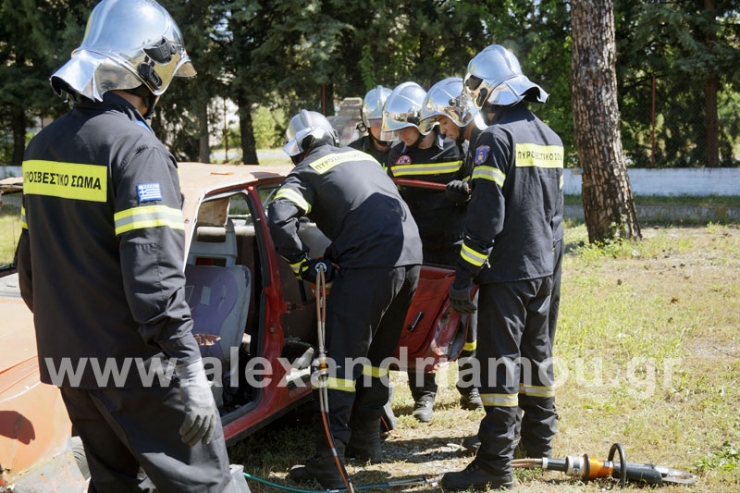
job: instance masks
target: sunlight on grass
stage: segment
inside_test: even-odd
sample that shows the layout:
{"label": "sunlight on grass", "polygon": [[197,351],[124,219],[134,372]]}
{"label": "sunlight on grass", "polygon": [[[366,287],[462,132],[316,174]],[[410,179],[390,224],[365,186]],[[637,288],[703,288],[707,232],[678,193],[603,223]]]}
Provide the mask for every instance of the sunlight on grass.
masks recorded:
{"label": "sunlight on grass", "polygon": [[0,266],[11,264],[14,257],[18,239],[21,231],[20,210],[18,207],[4,205],[0,209]]}
{"label": "sunlight on grass", "polygon": [[[588,246],[585,225],[572,222],[567,223],[560,317],[554,347],[559,432],[553,444],[553,457],[587,454],[605,460],[612,442],[623,444],[629,462],[644,462],[678,468],[699,475],[695,486],[671,486],[660,489],[671,493],[740,491],[740,415],[736,409],[740,396],[740,229],[737,225],[710,225],[702,227],[645,227],[643,242],[617,242],[601,247]],[[436,375],[439,387],[432,422],[419,424],[411,415],[413,404],[405,373],[391,372],[395,388],[394,408],[400,423],[395,436],[383,445],[386,462],[371,466],[350,462],[349,471],[358,485],[391,478],[396,479],[463,469],[473,457],[455,449],[465,437],[476,433],[483,411],[469,412],[460,408],[456,364],[449,364]],[[239,448],[235,459],[260,474],[283,480],[290,466],[311,454],[309,423],[303,417],[292,432],[268,431]],[[610,482],[580,482],[559,473],[544,476],[538,471],[515,470],[518,491],[548,493],[565,491],[592,492],[609,490]],[[399,491],[432,491],[417,486]],[[271,491],[256,485],[253,491]]]}

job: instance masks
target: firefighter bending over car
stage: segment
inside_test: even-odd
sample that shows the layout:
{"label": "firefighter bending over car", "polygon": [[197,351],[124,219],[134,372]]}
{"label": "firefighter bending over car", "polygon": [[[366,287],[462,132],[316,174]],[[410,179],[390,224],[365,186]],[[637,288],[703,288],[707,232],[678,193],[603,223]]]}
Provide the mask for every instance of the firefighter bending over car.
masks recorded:
{"label": "firefighter bending over car", "polygon": [[[462,161],[468,145],[463,141],[459,145],[453,140],[442,135],[433,119],[428,119],[422,123],[421,114],[427,93],[416,82],[405,82],[395,87],[388,97],[383,110],[383,131],[381,135],[388,141],[394,133],[401,141],[390,149],[388,172],[393,177],[449,185],[466,179],[471,175],[470,163]],[[452,267],[459,255],[467,198],[451,199],[445,191],[400,186],[401,194],[407,203],[418,225],[422,241],[425,264]],[[408,374],[410,390],[415,401],[413,415],[420,423],[432,420],[434,401],[437,393],[436,370],[428,370],[420,374],[417,370],[409,369]],[[477,388],[467,384],[458,386],[463,407],[473,410],[482,407]],[[474,323],[465,347],[468,352],[474,350],[475,338]]]}
{"label": "firefighter bending over car", "polygon": [[[471,198],[465,223],[464,243],[456,267],[456,278],[450,290],[451,301],[457,312],[471,314],[477,309],[469,296],[474,282],[479,285],[477,357],[480,363],[481,393],[485,411],[478,433],[480,444],[476,457],[463,471],[444,474],[441,485],[447,490],[513,488],[512,463],[515,447],[515,425],[518,408],[522,410],[521,444],[529,457],[550,457],[552,440],[557,430],[557,416],[555,411],[549,314],[556,259],[555,249],[562,222],[563,145],[560,138],[527,108],[525,101],[544,103],[548,97],[544,90],[524,76],[515,55],[500,45],[490,45],[470,61],[464,83],[465,91],[477,108],[491,116],[489,127],[480,134],[475,144]],[[495,381],[488,381],[490,365],[495,365]],[[531,371],[524,371],[523,364],[531,366]],[[505,360],[512,365],[499,364]]]}
{"label": "firefighter bending over car", "polygon": [[[422,257],[421,242],[416,224],[394,184],[378,162],[366,153],[350,148],[338,148],[338,135],[326,118],[317,112],[303,110],[290,120],[286,135],[288,142],[283,148],[296,166],[283,182],[268,210],[270,231],[277,250],[289,263],[300,280],[316,281],[317,267],[325,268],[326,281],[334,281],[327,301],[326,324],[326,348],[338,371],[328,379],[329,424],[339,458],[343,462],[345,453],[374,462],[382,460],[379,430],[381,413],[389,392],[382,375],[389,370],[380,366],[383,360],[392,356],[399,340],[408,307],[417,287]],[[317,480],[324,488],[343,488],[345,484],[323,430],[316,429],[316,454],[303,465],[294,466],[288,475],[295,481]],[[308,216],[332,242],[321,259],[313,259],[308,256],[309,248],[297,236],[300,216]],[[366,357],[370,366],[346,365],[347,360],[355,360]],[[370,385],[365,387],[363,375],[369,377]]]}
{"label": "firefighter bending over car", "polygon": [[[195,75],[179,29],[167,11],[153,0],[103,0],[92,10],[82,44],[72,54],[72,58],[51,77],[52,88],[76,101],[72,110],[46,127],[30,142],[23,161],[23,176],[54,177],[44,181],[28,180],[24,183],[24,222],[18,250],[18,266],[21,294],[34,315],[41,382],[59,386],[72,424],[82,440],[91,475],[89,491],[110,492],[156,490],[160,492],[213,492],[234,491],[220,418],[205,373],[185,295],[183,267],[185,239],[177,165],[173,156],[155,136],[147,121],[174,76],[191,77]],[[168,358],[176,358],[175,384],[147,383],[132,360],[142,361],[147,373],[158,366],[167,368]],[[122,380],[96,378],[93,366],[107,369],[112,362],[122,371]],[[78,382],[69,374],[55,373],[69,363],[80,371]]]}

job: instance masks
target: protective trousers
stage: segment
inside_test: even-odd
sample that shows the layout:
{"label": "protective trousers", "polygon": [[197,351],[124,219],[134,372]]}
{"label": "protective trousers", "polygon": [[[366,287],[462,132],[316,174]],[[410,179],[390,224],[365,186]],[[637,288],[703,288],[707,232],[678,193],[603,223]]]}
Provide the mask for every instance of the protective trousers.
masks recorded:
{"label": "protective trousers", "polygon": [[[458,360],[459,377],[456,385],[461,394],[467,394],[476,385],[475,372],[475,366],[471,361],[476,357],[478,322],[478,313],[475,313],[468,317],[468,326],[464,346]],[[477,291],[474,300],[477,306],[479,294]]]}
{"label": "protective trousers", "polygon": [[[161,493],[203,492],[220,493],[238,490],[230,478],[228,460],[222,427],[219,421],[211,442],[207,445],[199,443],[192,447],[182,442],[179,430],[185,416],[179,388],[171,387],[96,389],[90,390],[62,387],[61,392],[72,424],[82,440],[91,474],[90,492],[123,493],[154,491]],[[140,474],[140,468],[147,474],[143,478]]]}
{"label": "protective trousers", "polygon": [[482,284],[479,291],[478,334],[477,357],[480,363],[481,381],[480,391],[485,410],[478,434],[481,444],[476,457],[487,467],[498,472],[510,473],[514,450],[515,423],[518,408],[523,409],[522,443],[539,457],[550,456],[552,440],[557,431],[557,418],[554,407],[554,389],[552,361],[552,349],[548,327],[548,316],[552,284],[552,276],[530,280]]}
{"label": "protective trousers", "polygon": [[[550,307],[548,315],[548,329],[551,345],[554,346],[554,342],[556,331],[559,312],[561,289],[562,267],[562,261],[564,253],[564,240],[560,239],[554,243],[554,261],[553,278],[550,302]],[[522,446],[527,457],[536,458],[545,457],[534,447],[530,447],[524,442]],[[517,415],[516,430],[516,436],[521,437],[522,413],[521,407]]]}
{"label": "protective trousers", "polygon": [[354,421],[379,421],[383,407],[389,397],[389,389],[387,385],[388,364],[398,343],[407,311],[418,284],[420,266],[414,265],[388,268],[340,269],[338,276],[334,280],[327,302],[326,343],[328,354],[335,368],[330,370],[328,385],[330,427],[335,440],[347,445],[351,434],[348,424],[351,414]]}

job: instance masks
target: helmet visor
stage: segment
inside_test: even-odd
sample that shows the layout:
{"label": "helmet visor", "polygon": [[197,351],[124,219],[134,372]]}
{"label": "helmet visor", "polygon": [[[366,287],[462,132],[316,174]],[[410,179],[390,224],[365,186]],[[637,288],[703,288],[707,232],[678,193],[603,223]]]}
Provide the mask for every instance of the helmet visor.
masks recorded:
{"label": "helmet visor", "polygon": [[471,100],[476,108],[481,109],[486,102],[490,93],[487,84],[483,83],[483,79],[469,73],[464,79],[464,91]]}

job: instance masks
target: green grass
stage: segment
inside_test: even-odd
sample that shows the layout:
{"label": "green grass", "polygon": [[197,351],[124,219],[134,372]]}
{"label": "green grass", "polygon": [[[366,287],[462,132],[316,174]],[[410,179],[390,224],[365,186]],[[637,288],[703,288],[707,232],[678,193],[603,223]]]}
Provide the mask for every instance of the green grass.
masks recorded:
{"label": "green grass", "polygon": [[4,205],[0,207],[0,266],[10,265],[13,260],[19,236],[21,231],[20,220],[20,209],[17,207]]}
{"label": "green grass", "polygon": [[[587,235],[584,225],[569,223],[566,232],[567,253],[564,260],[562,304],[555,346],[559,432],[553,444],[555,457],[586,454],[605,460],[612,442],[623,443],[629,462],[644,462],[677,468],[698,475],[695,486],[665,486],[661,492],[740,492],[740,414],[737,409],[740,397],[740,226],[712,224],[695,227],[656,226],[645,229],[643,242],[616,242],[601,248],[583,245]],[[394,374],[395,390],[394,408],[399,418],[398,434],[383,445],[386,462],[371,466],[350,461],[348,468],[357,485],[463,469],[472,459],[458,448],[463,438],[476,432],[482,413],[461,410],[454,385],[457,370],[454,364],[442,369],[437,379],[440,386],[432,422],[419,424],[410,415],[413,404],[404,374]],[[240,443],[230,451],[232,462],[243,463],[248,472],[284,484],[289,467],[304,460],[312,452],[310,411],[287,418]],[[597,492],[611,487],[605,480],[585,484],[555,471],[544,475],[537,471],[516,470],[517,492]],[[440,491],[430,486],[400,489],[395,491]],[[254,492],[276,491],[250,482]]]}

